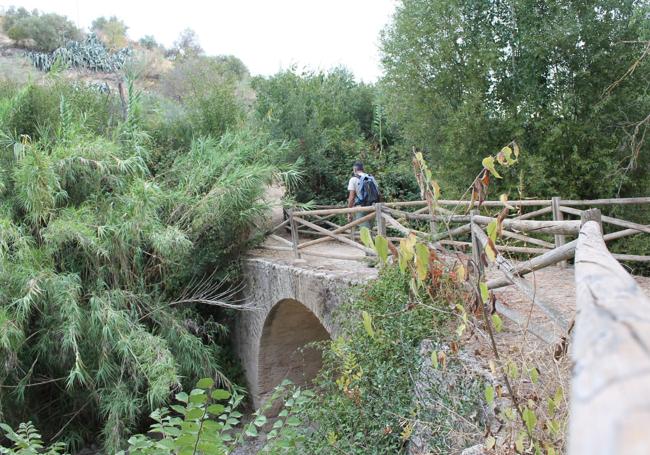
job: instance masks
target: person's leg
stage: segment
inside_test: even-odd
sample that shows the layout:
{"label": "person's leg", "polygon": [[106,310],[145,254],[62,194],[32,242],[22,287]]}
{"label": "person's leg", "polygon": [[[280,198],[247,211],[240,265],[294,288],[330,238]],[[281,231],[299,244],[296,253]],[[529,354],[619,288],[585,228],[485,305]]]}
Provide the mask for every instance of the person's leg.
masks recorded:
{"label": "person's leg", "polygon": [[[365,227],[371,230],[374,224],[372,220],[369,220],[364,222],[357,226],[360,230],[361,227]],[[369,212],[356,212],[354,215],[354,220],[357,220],[369,214],[367,213]]]}

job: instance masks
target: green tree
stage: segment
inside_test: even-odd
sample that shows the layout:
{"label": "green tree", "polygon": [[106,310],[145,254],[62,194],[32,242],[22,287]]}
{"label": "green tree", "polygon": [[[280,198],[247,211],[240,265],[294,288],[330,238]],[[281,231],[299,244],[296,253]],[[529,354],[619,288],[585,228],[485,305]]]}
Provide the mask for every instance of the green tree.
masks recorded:
{"label": "green tree", "polygon": [[195,31],[189,28],[187,28],[181,32],[170,51],[170,56],[176,59],[196,58],[203,55],[204,51],[199,42],[198,36]]}
{"label": "green tree", "polygon": [[153,35],[146,35],[139,39],[139,44],[147,49],[152,50],[160,46],[160,44],[158,43]]}
{"label": "green tree", "polygon": [[111,16],[110,18],[100,17],[94,20],[91,25],[91,31],[97,34],[97,35],[106,45],[109,49],[114,50],[124,48],[128,43],[127,32],[128,28],[124,22],[115,16]]}
{"label": "green tree", "polygon": [[287,160],[292,162],[301,156],[305,172],[308,176],[296,195],[301,202],[315,199],[325,202],[341,200],[345,194],[351,166],[356,159],[368,157],[368,145],[364,140],[372,136],[373,92],[371,87],[356,82],[350,72],[340,67],[326,73],[299,73],[294,70],[283,71],[270,78],[255,78],[253,84],[256,94],[256,118],[265,125],[275,139],[296,141],[297,146]]}
{"label": "green tree", "polygon": [[[613,196],[622,188],[621,194],[639,194],[639,183],[647,180],[647,170],[638,168],[636,173],[622,173],[619,164],[629,156],[625,126],[630,119],[639,119],[650,110],[647,61],[615,91],[607,93],[607,89],[640,54],[642,40],[647,40],[648,3],[631,0],[539,3],[528,0],[510,0],[506,2],[488,2],[403,0],[398,8],[393,22],[384,32],[382,38],[384,77],[382,83],[389,98],[388,111],[400,124],[405,142],[423,148],[436,166],[444,187],[460,192],[477,171],[473,165],[485,151],[516,138],[527,157],[521,166],[526,182],[525,195],[556,195],[580,197]],[[642,154],[649,153],[645,144]]]}
{"label": "green tree", "polygon": [[40,51],[49,52],[63,45],[70,40],[75,40],[80,38],[81,34],[79,30],[67,17],[51,13],[49,14],[42,14],[35,10],[31,13],[23,8],[15,9],[12,8],[6,13],[3,25],[4,30],[10,38],[20,45],[31,47]]}
{"label": "green tree", "polygon": [[[168,114],[163,118],[154,118],[155,121],[164,121],[168,125],[154,134],[157,141],[175,144],[186,143],[194,136],[209,136],[217,138],[244,121],[246,106],[254,96],[248,84],[248,71],[240,60],[231,56],[208,57],[202,56],[189,58],[184,58],[176,61],[174,67],[163,75],[159,88],[160,92],[175,105],[165,109]],[[167,131],[174,136],[169,138]],[[160,102],[167,104],[167,99]]]}

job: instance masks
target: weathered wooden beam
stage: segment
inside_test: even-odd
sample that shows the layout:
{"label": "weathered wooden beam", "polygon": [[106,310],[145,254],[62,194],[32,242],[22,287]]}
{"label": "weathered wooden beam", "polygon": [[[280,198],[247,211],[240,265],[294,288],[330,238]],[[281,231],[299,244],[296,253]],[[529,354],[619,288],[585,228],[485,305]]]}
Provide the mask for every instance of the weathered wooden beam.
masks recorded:
{"label": "weathered wooden beam", "polygon": [[650,262],[650,256],[639,255],[625,254],[613,253],[612,256],[616,259],[620,261],[646,262]]}
{"label": "weathered wooden beam", "polygon": [[607,250],[598,222],[586,221],[581,229],[576,250],[575,272],[577,303],[577,312],[571,347],[571,356],[574,363],[571,390],[568,455],[625,455],[649,453],[650,441],[648,426],[650,422],[650,301],[635,281]]}
{"label": "weathered wooden beam", "polygon": [[557,346],[563,343],[564,340],[556,334],[554,330],[545,329],[531,321],[530,317],[504,305],[498,298],[495,302],[495,308],[497,312],[515,323],[549,345],[552,346]]}
{"label": "weathered wooden beam", "polygon": [[[601,216],[601,222],[616,225],[622,227],[639,230],[638,231],[650,234],[650,227],[646,226],[645,225],[607,216]],[[563,212],[575,215],[581,215],[583,211],[567,207],[562,206],[561,209]]]}
{"label": "weathered wooden beam", "polygon": [[[375,251],[360,244],[344,236],[334,233],[301,218],[294,215],[293,218],[295,222],[302,224],[312,229],[331,237],[336,240],[361,250],[369,254],[374,255],[376,254]],[[374,212],[372,215],[374,216]]]}
{"label": "weathered wooden beam", "polygon": [[[580,226],[580,221],[552,221],[522,220],[504,219],[502,222],[502,227],[509,230],[514,230],[524,232],[533,232],[553,234],[578,234]],[[476,224],[483,225],[487,225],[495,220],[496,218],[478,215],[473,218]]]}
{"label": "weathered wooden beam", "polygon": [[524,242],[529,243],[547,248],[547,249],[551,249],[555,247],[555,245],[549,242],[539,239],[505,230],[502,230],[502,237],[510,238]]}
{"label": "weathered wooden beam", "polygon": [[[552,213],[554,221],[563,221],[563,213],[560,208],[560,204],[561,200],[560,197],[552,197]],[[566,237],[561,234],[554,234],[555,246],[556,248],[560,247],[566,243]],[[561,268],[566,268],[567,264],[566,260],[560,261],[557,265]]]}
{"label": "weathered wooden beam", "polygon": [[[375,217],[375,213],[370,213],[356,220],[354,220],[347,224],[338,228],[331,232],[335,234],[339,234],[347,230],[371,220]],[[298,248],[303,248],[332,240],[327,236],[321,238],[305,242],[304,241]]]}
{"label": "weathered wooden beam", "polygon": [[[551,206],[551,200],[537,200],[518,200],[508,201],[508,204],[514,206]],[[470,206],[471,201],[467,200],[438,200],[437,204],[441,205],[452,206],[463,206],[465,207]],[[481,207],[503,207],[505,206],[503,202],[499,200],[486,200],[481,203]],[[474,204],[478,204],[475,201]]]}
{"label": "weathered wooden beam", "polygon": [[[567,333],[569,325],[561,313],[550,304],[543,299],[539,292],[535,289],[533,285],[523,278],[514,274],[513,271],[515,267],[512,263],[498,252],[496,252],[495,263],[496,267],[505,275],[507,279],[525,295],[543,312],[549,317],[549,319],[561,329],[563,333]],[[489,240],[487,234],[476,224],[472,224],[472,232],[476,238],[480,242],[483,249],[488,248]]]}
{"label": "weathered wooden beam", "polygon": [[541,209],[540,209],[520,215],[511,219],[515,220],[524,220],[529,219],[552,212],[552,207],[545,207]]}
{"label": "weathered wooden beam", "polygon": [[[607,242],[611,240],[612,240],[642,233],[644,233],[636,229],[625,229],[621,230],[606,234],[603,239]],[[650,226],[645,226],[649,228],[650,228]]]}
{"label": "weathered wooden beam", "polygon": [[289,210],[288,214],[289,218],[289,222],[291,231],[291,238],[293,253],[295,258],[300,259],[300,254],[298,249],[299,239],[299,235],[297,226],[296,222],[296,218],[293,210]]}
{"label": "weathered wooden beam", "polygon": [[272,233],[283,227],[287,226],[289,224],[290,220],[288,218],[282,222],[269,230],[269,231],[266,232]]}
{"label": "weathered wooden beam", "polygon": [[[574,257],[577,239],[567,243],[561,247],[550,251],[542,255],[517,264],[513,271],[516,275],[523,276],[529,273],[552,265],[562,260],[566,260]],[[607,234],[604,236],[604,240],[608,241],[640,233],[639,229],[627,229]],[[495,289],[512,284],[504,277],[500,277],[488,281],[488,289]],[[641,256],[636,260],[645,261],[645,256]],[[633,257],[628,260],[635,260]],[[626,260],[623,256],[622,260]]]}
{"label": "weathered wooden beam", "polygon": [[288,245],[292,245],[292,242],[284,238],[274,234],[270,234],[269,237],[275,240]]}
{"label": "weathered wooden beam", "polygon": [[[548,249],[536,248],[521,247],[506,245],[497,245],[497,251],[504,252],[522,253],[529,254],[540,254],[549,251]],[[459,247],[464,248],[471,246],[471,242],[467,242],[450,240],[441,240],[440,243],[442,245],[447,245]]]}
{"label": "weathered wooden beam", "polygon": [[[562,260],[569,259],[574,256],[577,240],[573,240],[558,248],[549,251],[541,255],[515,265],[512,271],[516,276],[523,276],[533,271],[541,269],[552,265]],[[500,277],[488,281],[487,285],[489,289],[495,289],[513,284],[505,277]]]}
{"label": "weathered wooden beam", "polygon": [[375,220],[377,228],[377,234],[386,237],[386,223],[383,212],[384,210],[383,203],[376,203],[375,206]]}
{"label": "weathered wooden beam", "polygon": [[470,233],[471,229],[471,225],[469,223],[464,225],[447,231],[441,232],[432,236],[432,240],[436,241],[447,238],[453,238],[454,236],[458,236]]}
{"label": "weathered wooden beam", "polygon": [[386,213],[382,213],[382,218],[392,227],[397,230],[404,235],[407,236],[412,232],[414,232],[402,225],[396,220],[388,214]]}
{"label": "weathered wooden beam", "polygon": [[365,212],[371,212],[375,210],[373,206],[355,206],[357,207],[334,209],[327,209],[311,210],[295,211],[294,215],[302,217],[302,216],[317,215],[343,214]]}
{"label": "weathered wooden beam", "polygon": [[615,198],[605,199],[583,200],[562,200],[562,204],[566,206],[587,206],[610,205],[625,205],[646,204],[650,203],[650,197],[633,197],[631,198]]}

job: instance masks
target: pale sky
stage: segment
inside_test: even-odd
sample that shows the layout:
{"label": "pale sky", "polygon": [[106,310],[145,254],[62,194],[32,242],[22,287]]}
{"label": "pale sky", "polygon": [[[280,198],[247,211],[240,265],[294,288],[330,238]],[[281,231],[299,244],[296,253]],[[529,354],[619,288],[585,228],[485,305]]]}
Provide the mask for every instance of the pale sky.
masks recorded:
{"label": "pale sky", "polygon": [[0,0],[0,7],[17,6],[65,15],[86,30],[92,21],[99,16],[119,16],[128,26],[129,38],[137,40],[148,33],[169,48],[182,30],[189,27],[197,32],[201,45],[209,55],[231,54],[240,58],[253,74],[269,75],[295,64],[300,68],[327,69],[341,64],[350,69],[358,79],[368,82],[375,82],[381,73],[378,48],[380,30],[389,22],[396,5],[396,0],[193,0],[174,1],[101,0]]}

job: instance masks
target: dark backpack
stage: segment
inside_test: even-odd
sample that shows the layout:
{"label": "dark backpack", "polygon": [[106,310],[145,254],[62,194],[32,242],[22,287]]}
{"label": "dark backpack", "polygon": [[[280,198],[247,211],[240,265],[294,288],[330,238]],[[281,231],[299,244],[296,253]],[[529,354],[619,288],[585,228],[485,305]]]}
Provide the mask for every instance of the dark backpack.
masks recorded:
{"label": "dark backpack", "polygon": [[359,185],[360,193],[358,196],[359,205],[364,206],[369,206],[375,203],[380,202],[381,198],[379,190],[376,182],[373,176],[367,174],[362,177]]}

